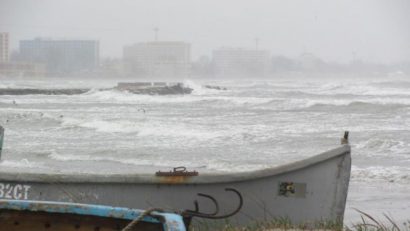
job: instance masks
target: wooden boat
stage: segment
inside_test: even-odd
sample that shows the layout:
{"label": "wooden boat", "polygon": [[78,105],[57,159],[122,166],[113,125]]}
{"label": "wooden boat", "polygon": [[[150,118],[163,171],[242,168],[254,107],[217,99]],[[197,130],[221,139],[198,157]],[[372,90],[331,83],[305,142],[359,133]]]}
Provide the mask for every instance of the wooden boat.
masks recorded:
{"label": "wooden boat", "polygon": [[[0,170],[0,198],[12,199],[50,201],[71,202],[140,208],[144,209],[152,207],[171,208],[180,211],[191,209],[199,214],[212,214],[217,217],[221,214],[232,214],[228,221],[233,224],[246,225],[254,222],[265,221],[277,218],[287,218],[294,223],[310,223],[323,222],[342,223],[349,184],[351,163],[350,147],[347,143],[347,132],[341,146],[312,157],[292,163],[276,167],[256,171],[239,173],[198,173],[187,171],[181,167],[169,172],[160,172],[149,174],[117,174],[113,175],[93,174],[58,174],[12,173]],[[230,212],[237,210],[239,202],[242,208],[235,215]],[[204,221],[200,218],[195,218],[197,224]]]}
{"label": "wooden boat", "polygon": [[42,231],[46,230],[61,231],[77,230],[86,231],[114,231],[123,230],[129,231],[136,230],[159,231],[187,231],[182,216],[172,213],[165,213],[107,206],[68,203],[33,201],[11,200],[0,199],[0,224],[1,230],[14,231]]}

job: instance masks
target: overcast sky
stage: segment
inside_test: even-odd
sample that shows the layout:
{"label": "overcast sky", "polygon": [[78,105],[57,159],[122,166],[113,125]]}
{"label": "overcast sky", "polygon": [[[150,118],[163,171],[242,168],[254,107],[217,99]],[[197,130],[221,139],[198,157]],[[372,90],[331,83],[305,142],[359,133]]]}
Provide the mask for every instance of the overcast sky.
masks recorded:
{"label": "overcast sky", "polygon": [[159,40],[185,41],[192,44],[192,53],[194,59],[202,55],[211,55],[212,50],[223,46],[255,48],[255,38],[259,38],[259,48],[269,49],[274,55],[283,55],[296,58],[302,53],[311,53],[327,61],[349,62],[354,59],[361,59],[365,61],[386,63],[410,61],[410,0],[228,0],[140,0],[0,0],[0,31],[10,32],[12,47],[17,49],[19,40],[39,37],[89,39],[101,40],[100,52],[103,57],[122,57],[122,46],[154,39],[154,28],[159,27]]}

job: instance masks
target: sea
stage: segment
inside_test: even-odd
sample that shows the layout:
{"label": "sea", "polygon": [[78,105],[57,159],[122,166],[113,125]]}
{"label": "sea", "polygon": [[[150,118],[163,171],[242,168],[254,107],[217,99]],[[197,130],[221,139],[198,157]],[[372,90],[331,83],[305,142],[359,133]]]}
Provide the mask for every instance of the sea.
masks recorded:
{"label": "sea", "polygon": [[[116,90],[102,90],[116,85],[119,79],[15,78],[0,78],[0,88],[91,88],[88,92],[78,95],[44,95],[0,96],[0,123],[5,129],[5,138],[0,168],[15,171],[58,173],[72,172],[91,173],[111,173],[144,172],[148,173],[180,166],[201,172],[233,172],[248,171],[281,165],[309,157],[338,146],[345,130],[350,132],[349,140],[352,148],[352,171],[345,216],[345,225],[353,224],[361,219],[357,209],[372,215],[377,219],[386,220],[385,214],[401,224],[410,220],[410,76],[399,73],[375,77],[357,76],[353,77],[323,78],[291,77],[284,76],[267,80],[258,80],[250,78],[238,80],[208,80],[186,79],[182,81],[185,86],[194,89],[191,95],[139,95]],[[204,85],[225,86],[226,90],[208,89]],[[130,82],[137,80],[123,80]]]}

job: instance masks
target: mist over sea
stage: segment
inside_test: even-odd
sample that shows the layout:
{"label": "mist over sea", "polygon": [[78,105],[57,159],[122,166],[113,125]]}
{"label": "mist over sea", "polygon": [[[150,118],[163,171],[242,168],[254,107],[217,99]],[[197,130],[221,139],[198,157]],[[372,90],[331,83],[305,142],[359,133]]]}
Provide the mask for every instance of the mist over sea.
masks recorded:
{"label": "mist over sea", "polygon": [[[347,223],[360,219],[359,214],[352,209],[357,208],[381,218],[382,212],[390,215],[399,222],[404,221],[410,213],[410,79],[403,76],[386,78],[378,79],[371,78],[326,80],[287,79],[251,81],[209,81],[185,80],[184,85],[194,89],[193,94],[164,96],[137,95],[115,90],[97,90],[115,85],[119,80],[27,79],[0,78],[0,88],[93,88],[85,94],[69,96],[37,95],[11,96],[0,95],[0,124],[5,127],[4,148],[0,168],[12,171],[107,173],[141,172],[152,173],[181,165],[200,172],[224,171],[228,172],[247,171],[280,165],[308,157],[338,146],[345,130],[350,131],[353,165],[345,219]],[[228,90],[203,89],[204,84],[223,86]]]}

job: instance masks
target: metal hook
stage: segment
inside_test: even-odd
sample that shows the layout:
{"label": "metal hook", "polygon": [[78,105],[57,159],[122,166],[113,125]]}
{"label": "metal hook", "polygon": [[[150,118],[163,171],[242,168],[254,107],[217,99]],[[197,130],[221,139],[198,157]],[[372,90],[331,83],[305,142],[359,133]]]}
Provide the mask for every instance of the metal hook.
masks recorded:
{"label": "metal hook", "polygon": [[205,213],[199,212],[199,208],[198,201],[196,200],[194,201],[195,207],[195,211],[191,210],[186,210],[186,212],[190,213],[194,213],[206,215],[211,215],[209,216],[216,215],[219,211],[219,205],[216,199],[208,194],[199,193],[196,195],[207,198],[211,200],[215,206],[215,211],[212,213]]}

